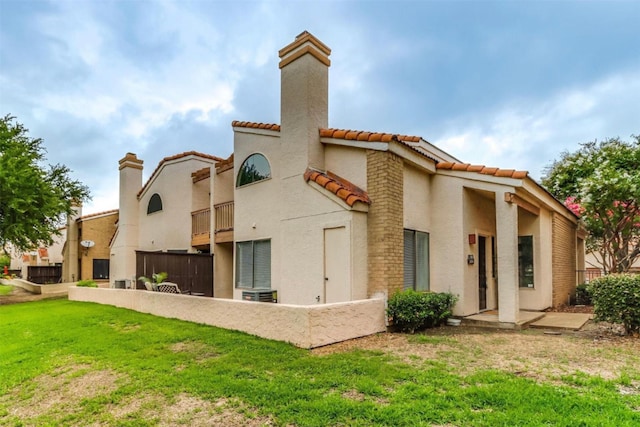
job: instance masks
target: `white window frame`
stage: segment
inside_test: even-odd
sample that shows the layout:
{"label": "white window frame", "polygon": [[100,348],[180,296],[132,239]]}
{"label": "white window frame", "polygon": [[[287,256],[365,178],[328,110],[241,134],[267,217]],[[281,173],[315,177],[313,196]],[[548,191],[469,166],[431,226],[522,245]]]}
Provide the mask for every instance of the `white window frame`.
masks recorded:
{"label": "white window frame", "polygon": [[271,289],[271,239],[263,239],[261,240],[236,242],[236,271],[235,284],[236,288],[247,289]]}
{"label": "white window frame", "polygon": [[403,234],[403,243],[404,247],[403,256],[403,289],[411,289],[422,292],[430,291],[430,237],[429,233],[408,229],[404,229]]}

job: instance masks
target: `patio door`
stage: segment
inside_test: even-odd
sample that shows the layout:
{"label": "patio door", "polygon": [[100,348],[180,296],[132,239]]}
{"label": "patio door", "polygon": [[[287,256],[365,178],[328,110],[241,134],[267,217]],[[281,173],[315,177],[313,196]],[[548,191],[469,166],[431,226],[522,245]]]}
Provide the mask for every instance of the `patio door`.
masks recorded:
{"label": "patio door", "polygon": [[324,273],[325,293],[325,303],[331,303],[348,301],[351,299],[349,261],[350,257],[349,244],[346,227],[339,227],[337,228],[329,228],[324,230],[324,257],[325,269]]}
{"label": "patio door", "polygon": [[478,279],[479,301],[479,310],[487,310],[487,280],[486,257],[486,236],[478,236]]}

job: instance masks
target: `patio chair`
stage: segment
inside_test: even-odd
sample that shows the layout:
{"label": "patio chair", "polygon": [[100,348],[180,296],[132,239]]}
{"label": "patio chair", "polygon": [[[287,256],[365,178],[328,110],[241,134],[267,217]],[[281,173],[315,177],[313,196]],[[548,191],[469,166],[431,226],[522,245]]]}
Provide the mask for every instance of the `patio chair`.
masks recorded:
{"label": "patio chair", "polygon": [[156,285],[156,287],[157,291],[161,292],[179,294],[183,294],[176,283],[167,282],[163,282],[161,283]]}

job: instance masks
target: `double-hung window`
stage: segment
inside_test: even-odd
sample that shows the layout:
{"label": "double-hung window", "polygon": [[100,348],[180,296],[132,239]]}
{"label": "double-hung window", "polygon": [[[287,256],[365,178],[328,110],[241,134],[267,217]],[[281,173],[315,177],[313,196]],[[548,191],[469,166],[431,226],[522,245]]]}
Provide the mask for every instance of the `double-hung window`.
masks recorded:
{"label": "double-hung window", "polygon": [[236,288],[271,289],[271,240],[255,240],[257,241],[236,242]]}
{"label": "double-hung window", "polygon": [[533,236],[529,235],[530,236],[518,236],[518,260],[519,282],[519,287],[530,288],[534,288],[534,279]]}
{"label": "double-hung window", "polygon": [[419,291],[427,291],[430,289],[429,258],[429,235],[428,233],[404,229],[404,289],[413,289]]}

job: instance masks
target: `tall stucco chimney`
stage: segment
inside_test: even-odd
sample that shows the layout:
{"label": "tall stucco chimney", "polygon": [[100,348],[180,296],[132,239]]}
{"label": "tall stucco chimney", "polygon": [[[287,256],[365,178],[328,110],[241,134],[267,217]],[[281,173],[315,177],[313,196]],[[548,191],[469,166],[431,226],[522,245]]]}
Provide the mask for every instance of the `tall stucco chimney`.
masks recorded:
{"label": "tall stucco chimney", "polygon": [[295,41],[283,48],[279,51],[281,75],[281,130],[280,135],[283,146],[284,164],[298,172],[303,173],[307,166],[324,170],[324,153],[319,138],[319,129],[328,127],[328,69],[330,65],[329,57],[331,50],[309,32],[305,31],[296,37]]}
{"label": "tall stucco chimney", "polygon": [[73,282],[81,279],[79,268],[79,254],[78,250],[79,244],[79,232],[77,220],[82,216],[82,205],[80,202],[74,203],[72,206],[73,213],[67,216],[66,221],[66,234],[65,243],[63,247],[63,254],[62,278],[64,282]]}
{"label": "tall stucco chimney", "polygon": [[138,247],[138,232],[139,214],[137,194],[142,187],[142,180],[143,162],[134,153],[127,153],[119,162],[119,203],[118,236],[112,248],[113,257],[110,276],[111,280],[132,279],[136,274],[136,258],[135,251]]}

